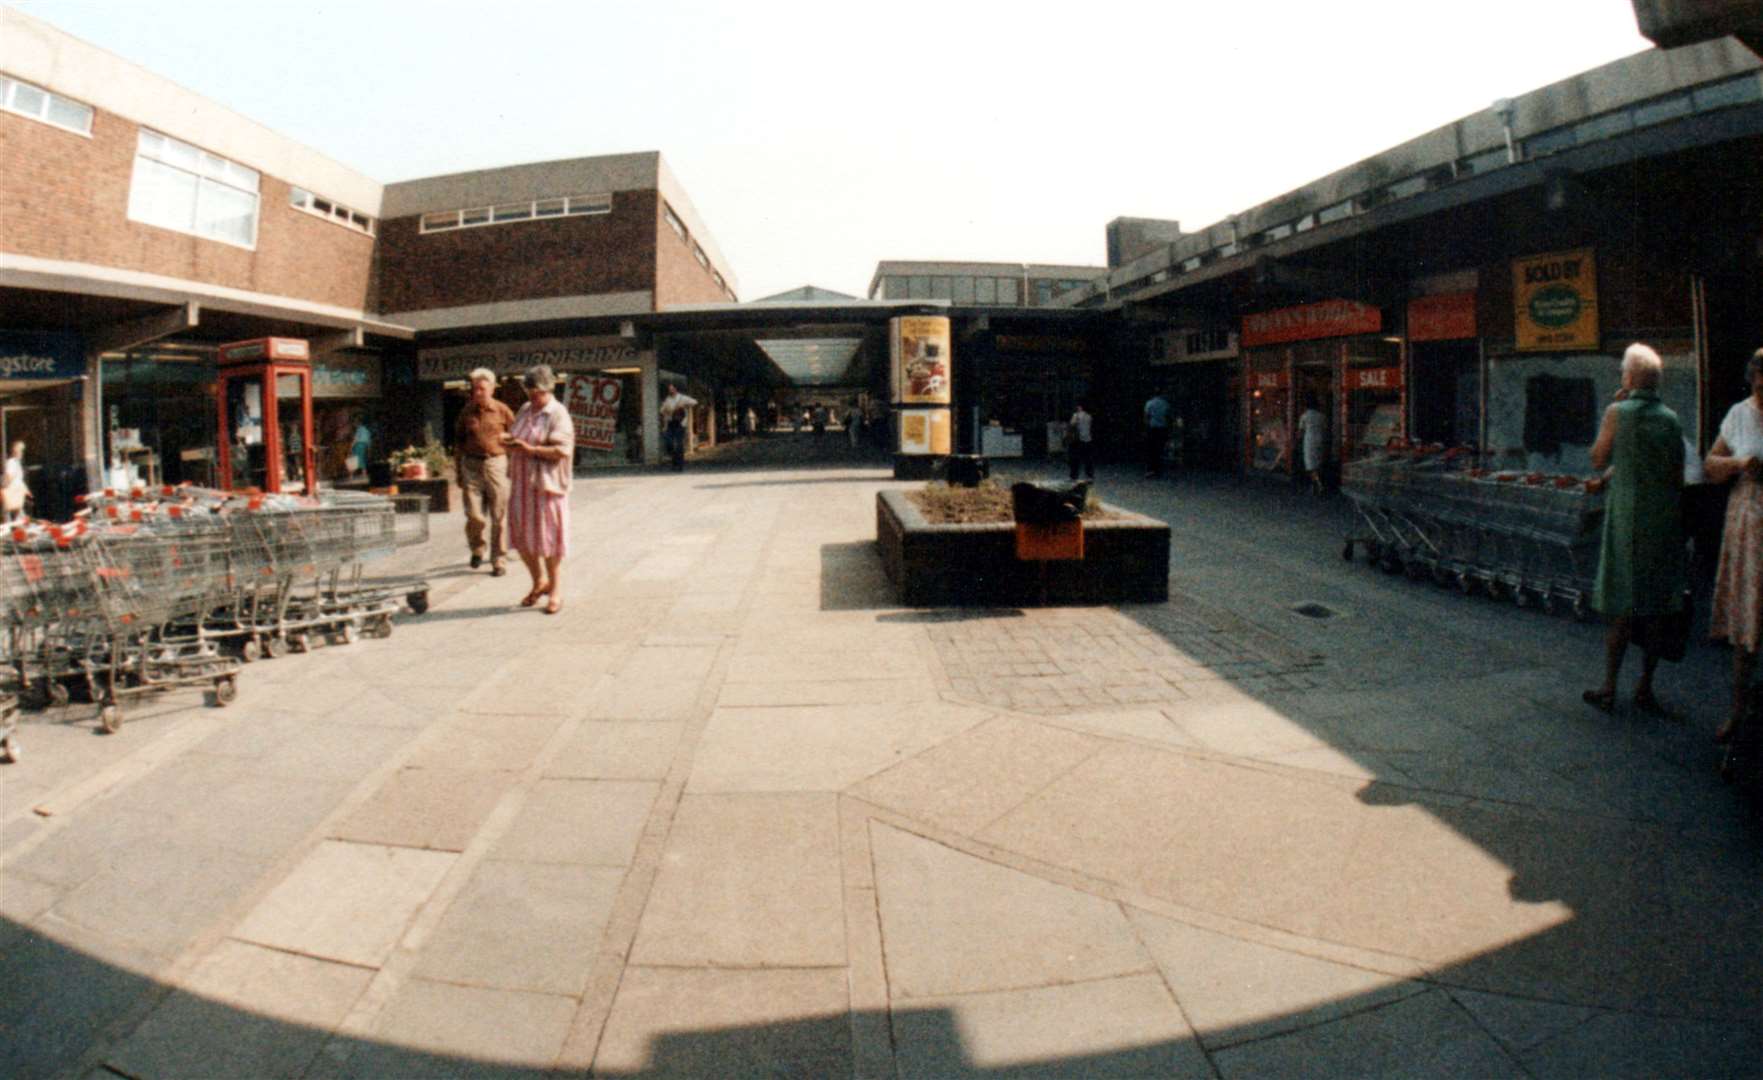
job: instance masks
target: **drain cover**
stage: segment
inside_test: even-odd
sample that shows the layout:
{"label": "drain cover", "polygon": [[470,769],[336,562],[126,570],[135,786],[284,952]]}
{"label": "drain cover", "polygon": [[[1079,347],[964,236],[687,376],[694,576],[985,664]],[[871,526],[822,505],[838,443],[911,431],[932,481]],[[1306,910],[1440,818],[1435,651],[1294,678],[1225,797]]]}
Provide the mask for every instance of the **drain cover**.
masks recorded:
{"label": "drain cover", "polygon": [[1310,618],[1319,620],[1333,618],[1337,613],[1332,609],[1322,604],[1313,602],[1308,602],[1294,606],[1291,610],[1300,615]]}

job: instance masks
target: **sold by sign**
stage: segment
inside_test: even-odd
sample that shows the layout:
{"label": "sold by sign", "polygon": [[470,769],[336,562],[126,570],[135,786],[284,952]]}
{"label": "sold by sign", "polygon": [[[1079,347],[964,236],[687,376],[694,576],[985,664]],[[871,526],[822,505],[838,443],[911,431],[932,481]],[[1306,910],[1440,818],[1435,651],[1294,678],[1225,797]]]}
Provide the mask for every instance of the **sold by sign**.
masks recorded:
{"label": "sold by sign", "polygon": [[1596,350],[1600,344],[1595,261],[1592,249],[1531,256],[1513,261],[1516,348],[1521,351]]}
{"label": "sold by sign", "polygon": [[610,451],[614,449],[623,382],[617,377],[577,374],[570,377],[566,387],[565,406],[574,424],[577,447]]}

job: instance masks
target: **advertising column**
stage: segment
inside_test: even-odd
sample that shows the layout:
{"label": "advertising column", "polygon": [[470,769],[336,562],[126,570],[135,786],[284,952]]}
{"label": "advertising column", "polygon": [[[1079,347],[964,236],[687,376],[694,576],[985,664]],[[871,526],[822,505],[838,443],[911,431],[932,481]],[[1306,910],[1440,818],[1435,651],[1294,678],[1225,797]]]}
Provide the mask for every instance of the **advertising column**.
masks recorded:
{"label": "advertising column", "polygon": [[951,453],[952,434],[951,325],[947,316],[902,316],[890,320],[890,356],[897,427],[894,476],[903,480],[929,477],[937,461]]}

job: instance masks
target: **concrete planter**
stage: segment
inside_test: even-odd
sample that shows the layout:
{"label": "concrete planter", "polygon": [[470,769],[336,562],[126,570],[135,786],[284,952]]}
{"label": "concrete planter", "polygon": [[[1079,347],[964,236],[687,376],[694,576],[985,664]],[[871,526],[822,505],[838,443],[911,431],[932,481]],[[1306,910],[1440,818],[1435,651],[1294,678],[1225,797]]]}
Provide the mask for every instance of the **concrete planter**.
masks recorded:
{"label": "concrete planter", "polygon": [[1158,520],[1109,507],[1119,517],[1085,524],[1084,560],[1047,563],[1043,587],[1042,564],[1017,561],[1013,524],[930,524],[900,491],[884,491],[877,495],[877,542],[885,571],[904,606],[1030,606],[1039,605],[1160,602],[1168,598],[1169,526]]}

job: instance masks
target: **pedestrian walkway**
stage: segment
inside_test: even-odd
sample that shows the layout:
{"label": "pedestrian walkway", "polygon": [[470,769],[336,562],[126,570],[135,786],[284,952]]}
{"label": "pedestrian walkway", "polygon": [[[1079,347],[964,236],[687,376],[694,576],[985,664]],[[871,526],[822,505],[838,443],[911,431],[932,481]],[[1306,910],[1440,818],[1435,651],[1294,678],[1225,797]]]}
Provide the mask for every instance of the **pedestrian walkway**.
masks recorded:
{"label": "pedestrian walkway", "polygon": [[565,612],[555,618],[515,607],[525,579],[465,573],[456,515],[411,559],[431,560],[435,607],[381,639],[253,665],[229,710],[171,697],[108,738],[74,716],[27,725],[32,754],[0,774],[0,1073],[10,1076],[415,1075],[1182,1076],[1346,1075],[1555,1076],[1757,1075],[1763,1058],[1759,834],[1712,772],[1720,655],[1706,649],[1661,675],[1661,695],[1692,714],[1681,726],[1592,712],[1576,700],[1599,666],[1598,629],[1418,585],[1340,560],[1341,507],[1226,481],[1144,481],[1104,468],[1102,495],[1175,526],[1168,604],[1066,609],[900,610],[873,551],[875,493],[896,483],[870,459],[821,461],[806,440],[733,449],[680,475],[620,473],[577,482]]}

